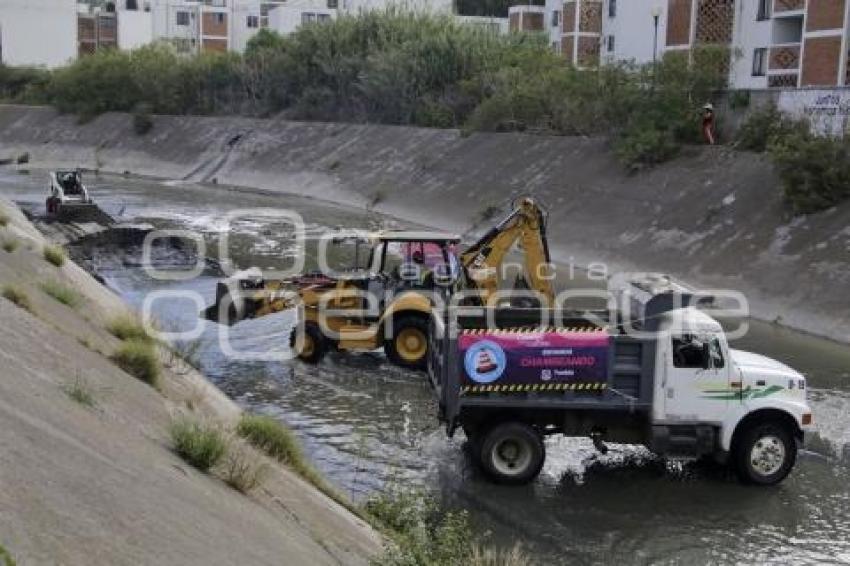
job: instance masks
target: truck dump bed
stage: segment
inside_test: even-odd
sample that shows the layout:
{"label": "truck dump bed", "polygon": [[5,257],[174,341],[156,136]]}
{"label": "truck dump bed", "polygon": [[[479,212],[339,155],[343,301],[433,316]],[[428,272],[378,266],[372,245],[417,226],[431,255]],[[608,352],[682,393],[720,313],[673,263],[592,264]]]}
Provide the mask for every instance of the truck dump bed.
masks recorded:
{"label": "truck dump bed", "polygon": [[485,310],[477,308],[467,311],[459,309],[450,317],[447,311],[432,318],[429,376],[440,405],[441,416],[452,433],[463,410],[488,408],[549,410],[608,410],[643,412],[651,409],[655,350],[653,341],[635,339],[620,332],[616,323],[604,321],[602,312],[594,316],[571,318],[554,327],[540,321],[555,321],[553,312],[537,309],[498,308]]}

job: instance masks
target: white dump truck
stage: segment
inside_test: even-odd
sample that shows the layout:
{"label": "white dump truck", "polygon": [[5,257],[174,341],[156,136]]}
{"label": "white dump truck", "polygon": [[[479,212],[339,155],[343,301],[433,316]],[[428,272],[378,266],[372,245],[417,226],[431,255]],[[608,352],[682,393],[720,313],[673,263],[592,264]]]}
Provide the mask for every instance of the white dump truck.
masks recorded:
{"label": "white dump truck", "polygon": [[633,285],[628,317],[608,312],[559,313],[543,309],[462,307],[434,310],[430,330],[429,377],[438,401],[440,416],[450,436],[459,428],[463,428],[474,458],[488,476],[499,483],[527,484],[539,474],[545,459],[544,435],[555,434],[590,437],[599,450],[606,451],[605,442],[645,445],[657,455],[685,459],[710,457],[729,464],[744,482],[767,486],[780,482],[790,473],[812,415],[806,399],[806,380],[798,371],[770,358],[729,348],[722,326],[695,303],[701,299],[678,288],[649,293],[639,284]]}

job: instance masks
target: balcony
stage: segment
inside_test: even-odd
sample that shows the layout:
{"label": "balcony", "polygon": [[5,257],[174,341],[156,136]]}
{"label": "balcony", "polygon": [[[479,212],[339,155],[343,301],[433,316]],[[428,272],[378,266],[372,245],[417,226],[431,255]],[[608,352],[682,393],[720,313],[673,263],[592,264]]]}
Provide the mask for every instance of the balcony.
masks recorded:
{"label": "balcony", "polygon": [[790,43],[792,44],[777,45],[771,46],[769,53],[769,71],[781,71],[798,70],[800,67],[801,43]]}

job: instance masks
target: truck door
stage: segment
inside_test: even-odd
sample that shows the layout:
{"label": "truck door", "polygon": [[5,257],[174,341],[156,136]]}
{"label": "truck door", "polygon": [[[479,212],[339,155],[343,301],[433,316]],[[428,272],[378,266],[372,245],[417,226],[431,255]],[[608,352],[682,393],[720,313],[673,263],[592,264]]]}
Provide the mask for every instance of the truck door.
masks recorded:
{"label": "truck door", "polygon": [[723,338],[717,334],[675,333],[671,335],[665,364],[666,372],[664,383],[664,397],[666,418],[671,420],[701,422],[722,422],[731,400],[737,398],[731,388],[729,366],[729,362],[724,354],[727,350]]}

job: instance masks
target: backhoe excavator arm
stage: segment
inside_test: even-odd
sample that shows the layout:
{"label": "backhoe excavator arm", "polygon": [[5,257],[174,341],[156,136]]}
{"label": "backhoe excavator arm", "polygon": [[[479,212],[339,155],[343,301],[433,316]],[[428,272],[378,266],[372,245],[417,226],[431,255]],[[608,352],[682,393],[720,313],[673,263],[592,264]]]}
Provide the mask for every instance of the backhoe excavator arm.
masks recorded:
{"label": "backhoe excavator arm", "polygon": [[522,198],[509,215],[462,254],[460,260],[467,274],[469,284],[480,290],[482,303],[487,304],[498,290],[499,282],[499,270],[507,254],[515,243],[519,243],[524,255],[524,263],[530,288],[544,296],[550,305],[554,303],[554,292],[551,281],[550,268],[551,263],[546,232],[546,219],[543,211],[531,198]]}

